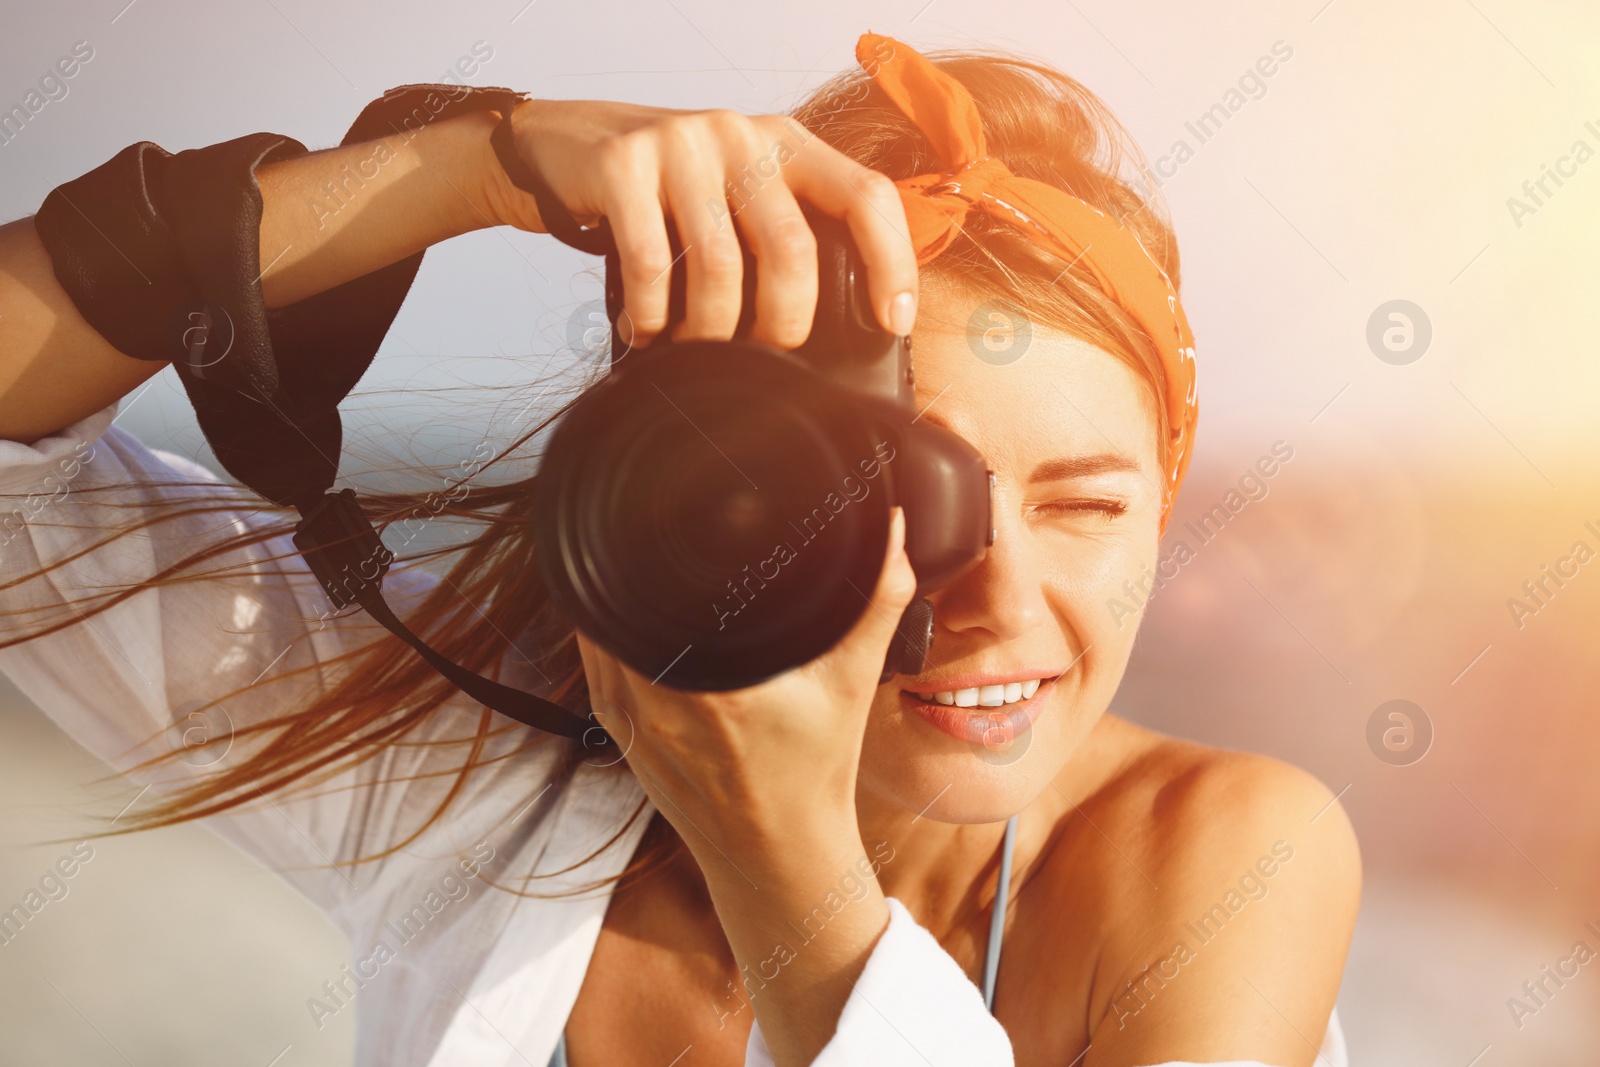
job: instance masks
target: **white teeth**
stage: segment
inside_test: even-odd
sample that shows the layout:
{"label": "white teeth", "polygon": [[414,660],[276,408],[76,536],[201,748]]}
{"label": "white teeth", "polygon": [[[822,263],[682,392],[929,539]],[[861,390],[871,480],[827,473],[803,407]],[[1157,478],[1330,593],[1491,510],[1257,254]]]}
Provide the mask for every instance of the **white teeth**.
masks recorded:
{"label": "white teeth", "polygon": [[996,707],[1032,698],[1037,692],[1042,683],[1042,679],[1031,679],[1023,682],[1015,682],[962,689],[954,691],[928,692],[918,692],[914,694],[923,702],[968,708],[975,707]]}

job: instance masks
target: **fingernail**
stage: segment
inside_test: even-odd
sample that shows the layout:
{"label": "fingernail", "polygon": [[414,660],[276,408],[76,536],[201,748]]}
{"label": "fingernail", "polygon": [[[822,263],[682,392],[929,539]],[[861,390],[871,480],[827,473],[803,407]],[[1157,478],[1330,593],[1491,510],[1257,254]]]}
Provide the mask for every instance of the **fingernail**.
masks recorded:
{"label": "fingernail", "polygon": [[891,331],[898,335],[909,335],[913,327],[916,311],[916,295],[909,291],[904,291],[894,296],[890,304],[889,315]]}

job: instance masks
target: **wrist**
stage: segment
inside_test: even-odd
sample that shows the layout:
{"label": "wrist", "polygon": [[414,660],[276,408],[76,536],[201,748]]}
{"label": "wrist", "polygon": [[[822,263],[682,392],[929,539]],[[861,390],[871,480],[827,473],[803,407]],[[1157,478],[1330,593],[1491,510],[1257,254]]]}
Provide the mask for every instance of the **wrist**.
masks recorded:
{"label": "wrist", "polygon": [[781,880],[753,871],[757,887],[742,878],[718,879],[711,887],[712,900],[743,980],[745,996],[754,1009],[768,1046],[778,1063],[809,1064],[832,1037],[853,987],[892,917],[869,855],[860,851],[853,862],[838,862],[838,857],[810,859]]}
{"label": "wrist", "polygon": [[455,234],[504,224],[501,193],[496,186],[499,169],[489,138],[498,121],[497,112],[487,110],[459,115],[436,121],[417,133],[409,145],[418,155],[418,163],[423,172],[437,175],[439,187],[439,200],[446,227]]}
{"label": "wrist", "polygon": [[695,856],[717,909],[737,918],[735,925],[755,935],[758,943],[773,934],[789,931],[820,906],[833,913],[847,906],[856,916],[882,908],[884,896],[876,876],[894,851],[865,849],[857,833],[847,838],[836,836],[823,840],[789,837],[776,849],[729,848]]}
{"label": "wrist", "polygon": [[686,843],[721,874],[748,886],[748,879],[739,876],[728,861],[713,862],[720,854],[731,858],[754,879],[782,882],[798,877],[802,882],[809,872],[852,862],[864,852],[859,822],[853,804],[823,807],[813,803],[769,803],[767,798],[751,798],[740,802],[721,796],[715,805],[701,806],[694,816],[700,832],[685,835]]}
{"label": "wrist", "polygon": [[[488,113],[491,119],[481,144],[478,185],[483,212],[496,225],[511,225],[530,232],[550,232],[540,216],[537,198],[514,182],[496,151],[490,138],[502,117],[496,113]],[[545,102],[537,100],[523,100],[513,106],[510,118],[514,150],[522,153],[530,135],[529,127],[535,115]]]}

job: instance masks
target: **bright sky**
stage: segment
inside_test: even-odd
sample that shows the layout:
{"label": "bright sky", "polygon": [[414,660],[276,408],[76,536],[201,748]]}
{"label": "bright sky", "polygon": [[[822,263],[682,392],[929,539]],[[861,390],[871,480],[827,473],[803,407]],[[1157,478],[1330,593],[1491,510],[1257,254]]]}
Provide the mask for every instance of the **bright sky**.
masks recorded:
{"label": "bright sky", "polygon": [[[778,111],[830,72],[851,65],[854,37],[869,28],[926,48],[965,44],[1020,50],[1054,63],[1102,94],[1154,161],[1180,154],[1161,165],[1184,256],[1184,299],[1198,338],[1202,407],[1199,464],[1221,463],[1291,433],[1363,438],[1426,464],[1569,482],[1592,468],[1600,374],[1590,320],[1600,222],[1600,159],[1572,155],[1577,140],[1600,154],[1600,13],[1593,6],[1440,0],[1398,6],[1351,0],[1203,5],[1026,2],[740,5],[695,0],[429,4],[286,0],[226,7],[189,0],[106,0],[90,5],[34,5],[10,17],[0,47],[0,107],[19,101],[78,40],[95,54],[17,138],[0,146],[0,215],[28,214],[50,188],[142,138],[175,150],[265,129],[287,133],[315,148],[335,143],[363,104],[392,84],[439,79],[461,57],[490,54],[470,80],[559,97],[609,97],[673,106]],[[529,378],[567,337],[567,321],[598,288],[572,274],[589,260],[540,235],[478,233],[433,251],[368,384],[414,388],[522,376],[519,360],[443,362],[438,356],[537,353]],[[1369,316],[1395,298],[1418,304],[1431,322],[1432,344],[1421,360],[1401,367],[1377,360],[1364,339]],[[195,443],[183,395],[168,381],[136,404],[121,423],[151,438]],[[1570,174],[1517,219],[1507,204],[1547,165]],[[1217,103],[1236,108],[1202,142],[1192,126]],[[405,410],[426,416],[428,398],[415,396]]]}

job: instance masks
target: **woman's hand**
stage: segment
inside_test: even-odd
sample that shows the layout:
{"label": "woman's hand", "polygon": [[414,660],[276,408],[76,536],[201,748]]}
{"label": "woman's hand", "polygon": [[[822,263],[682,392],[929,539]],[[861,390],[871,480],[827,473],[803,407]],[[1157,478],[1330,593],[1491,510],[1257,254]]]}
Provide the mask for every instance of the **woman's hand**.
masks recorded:
{"label": "woman's hand", "polygon": [[855,788],[865,725],[893,630],[915,591],[916,579],[904,550],[904,514],[896,508],[882,572],[862,618],[833,649],[813,661],[756,686],[729,692],[683,692],[655,685],[579,634],[578,638],[596,718],[627,750],[627,761],[655,806],[678,832],[698,861],[737,962],[765,983],[753,1001],[768,1046],[779,1064],[808,1064],[832,1036],[852,985],[888,920],[887,905],[874,880],[867,895],[833,916],[818,937],[799,946],[791,921],[813,913],[865,855],[855,810]]}
{"label": "woman's hand", "polygon": [[[728,110],[686,111],[612,102],[532,100],[519,105],[512,118],[517,149],[581,224],[607,217],[621,257],[626,312],[620,329],[631,344],[646,345],[666,326],[672,260],[665,221],[673,219],[688,265],[687,314],[674,339],[729,339],[739,319],[743,265],[737,229],[756,257],[758,274],[753,339],[785,348],[797,347],[809,333],[817,296],[816,240],[798,207],[797,194],[827,214],[846,221],[867,265],[871,299],[880,325],[896,333],[909,334],[915,314],[916,262],[898,192],[890,180],[826,145],[793,119],[776,115],[747,116]],[[514,188],[497,167],[487,198],[496,221],[545,233],[533,196]]]}
{"label": "woman's hand", "polygon": [[904,512],[896,508],[882,572],[862,616],[838,644],[818,658],[752,687],[724,692],[683,691],[655,684],[579,633],[578,638],[597,721],[626,749],[626,759],[665,816],[679,829],[688,846],[718,856],[707,845],[736,850],[757,864],[784,853],[797,836],[859,844],[855,813],[855,786],[865,726],[893,631],[917,584],[904,550]]}

